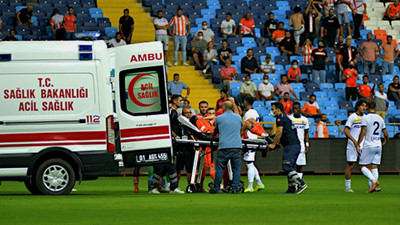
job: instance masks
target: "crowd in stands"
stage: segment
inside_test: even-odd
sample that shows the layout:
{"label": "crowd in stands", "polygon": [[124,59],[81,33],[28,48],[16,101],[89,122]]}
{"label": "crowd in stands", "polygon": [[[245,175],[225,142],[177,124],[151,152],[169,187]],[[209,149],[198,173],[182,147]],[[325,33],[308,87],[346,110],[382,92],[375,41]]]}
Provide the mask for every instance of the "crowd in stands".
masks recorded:
{"label": "crowd in stands", "polygon": [[[262,106],[257,109],[262,116],[266,116],[270,107],[269,101],[281,100],[288,115],[295,100],[302,104],[302,113],[316,123],[341,121],[353,107],[356,100],[360,98],[371,99],[384,99],[378,111],[385,112],[382,116],[388,122],[395,122],[397,118],[396,110],[399,105],[399,96],[398,75],[400,62],[396,59],[400,52],[395,39],[390,35],[375,35],[375,31],[365,29],[363,22],[368,20],[367,10],[371,1],[360,0],[352,1],[342,0],[324,1],[303,0],[305,1],[247,1],[228,4],[225,0],[214,6],[215,15],[209,19],[197,18],[193,20],[192,14],[178,7],[177,11],[186,16],[185,33],[191,41],[187,43],[196,68],[212,75],[213,83],[221,83],[221,90],[225,90],[228,94],[242,100],[247,96],[252,96]],[[385,2],[387,9],[381,20],[386,19],[395,20],[400,19],[400,10],[399,1]],[[263,14],[258,14],[260,8],[264,9]],[[212,6],[211,1],[207,1],[207,6]],[[204,55],[211,53],[212,58]],[[234,10],[249,9],[239,12]],[[167,8],[156,8],[161,11]],[[201,22],[201,26],[195,26]]]}

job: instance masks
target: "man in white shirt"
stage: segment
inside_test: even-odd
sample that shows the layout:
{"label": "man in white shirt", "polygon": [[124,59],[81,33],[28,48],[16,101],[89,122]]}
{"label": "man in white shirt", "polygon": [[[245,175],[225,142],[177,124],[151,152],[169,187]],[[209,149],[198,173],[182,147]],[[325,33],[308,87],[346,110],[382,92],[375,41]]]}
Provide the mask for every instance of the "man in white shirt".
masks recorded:
{"label": "man in white shirt", "polygon": [[378,91],[375,91],[373,92],[375,97],[376,107],[376,114],[382,117],[383,120],[385,120],[386,113],[388,109],[388,98],[386,93],[384,93],[384,86],[383,84],[379,84],[378,87]]}
{"label": "man in white shirt", "polygon": [[345,192],[355,192],[351,188],[351,171],[353,168],[356,161],[357,161],[358,155],[356,146],[358,146],[358,139],[361,131],[362,119],[367,108],[367,103],[365,99],[361,99],[357,101],[355,108],[356,108],[356,112],[351,115],[348,119],[345,125],[344,133],[348,139],[346,150],[346,155],[347,165],[345,173]]}
{"label": "man in white shirt", "polygon": [[168,57],[169,41],[167,32],[168,26],[169,23],[167,19],[163,17],[163,13],[160,9],[157,13],[157,17],[153,20],[154,28],[155,26],[156,41],[160,41],[163,43],[164,53],[166,64],[168,66],[172,66],[172,64],[168,61]]}
{"label": "man in white shirt", "polygon": [[202,28],[197,31],[193,36],[193,37],[192,41],[195,41],[197,36],[198,32],[202,32],[203,34],[203,38],[207,43],[211,41],[214,42],[214,31],[213,33],[212,29],[208,28],[208,24],[207,21],[203,21],[202,24]]}
{"label": "man in white shirt", "polygon": [[293,105],[293,114],[288,116],[290,120],[292,120],[293,125],[296,127],[297,133],[298,138],[300,142],[301,149],[296,162],[297,167],[296,170],[301,179],[303,177],[302,168],[302,167],[306,165],[306,153],[308,153],[309,147],[309,122],[307,118],[301,115],[301,106],[299,102],[295,102]]}
{"label": "man in white shirt", "polygon": [[[362,126],[360,134],[358,139],[357,146],[356,145],[358,154],[360,154],[359,163],[362,173],[367,177],[369,184],[370,188],[366,193],[370,193],[381,190],[376,188],[380,184],[378,180],[379,176],[378,167],[381,163],[382,151],[382,147],[389,142],[389,138],[388,133],[386,129],[384,120],[378,115],[375,112],[376,104],[373,100],[368,103],[368,108],[369,114],[364,116],[362,119]],[[383,132],[385,140],[382,144],[381,140],[381,133]],[[360,147],[362,147],[362,152],[359,147],[364,140],[364,144]]]}
{"label": "man in white shirt", "polygon": [[261,100],[266,101],[274,100],[274,88],[273,84],[269,83],[269,77],[268,75],[264,75],[263,80],[263,82],[259,84],[258,88],[258,92]]}
{"label": "man in white shirt", "polygon": [[[255,179],[257,183],[256,190],[262,190],[266,187],[263,184],[259,175],[257,167],[254,165],[256,152],[251,150],[249,150],[249,151],[245,153],[243,159],[246,163],[246,164],[248,171],[248,182],[249,180],[248,186],[245,190],[245,192],[254,192],[253,185],[254,179]],[[244,118],[245,124],[249,119],[253,119],[255,122],[259,122],[259,115],[258,113],[252,106],[254,102],[254,98],[250,96],[246,96],[244,99],[243,104],[247,111],[244,116]],[[248,139],[257,139],[258,135],[253,133],[249,130],[247,130],[246,134]],[[246,130],[245,126],[243,126],[241,134],[245,130]]]}
{"label": "man in white shirt", "polygon": [[120,32],[117,32],[115,38],[111,39],[108,44],[109,44],[110,47],[115,47],[122,46],[126,45],[126,43],[122,38],[122,36]]}
{"label": "man in white shirt", "polygon": [[260,67],[261,73],[265,74],[268,73],[275,73],[275,63],[271,60],[271,56],[270,54],[266,54],[266,56],[265,60],[262,61]]}
{"label": "man in white shirt", "polygon": [[237,29],[236,24],[232,17],[231,13],[227,13],[226,16],[226,18],[223,22],[222,20],[220,31],[221,35],[226,39],[229,37],[237,37],[237,33],[236,35]]}

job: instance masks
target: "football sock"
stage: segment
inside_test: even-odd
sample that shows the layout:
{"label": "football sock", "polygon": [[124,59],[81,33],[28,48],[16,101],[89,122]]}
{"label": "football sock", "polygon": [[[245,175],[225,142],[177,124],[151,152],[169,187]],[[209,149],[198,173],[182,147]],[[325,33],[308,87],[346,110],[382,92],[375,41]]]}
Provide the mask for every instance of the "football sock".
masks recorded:
{"label": "football sock", "polygon": [[351,188],[351,179],[345,179],[345,186],[349,188]]}
{"label": "football sock", "polygon": [[375,168],[371,170],[371,172],[376,180],[378,180],[379,176],[379,173],[378,168]]}
{"label": "football sock", "polygon": [[257,181],[257,185],[260,186],[264,185],[263,184],[260,177],[257,167],[254,165],[255,180]]}
{"label": "football sock", "polygon": [[366,167],[362,167],[361,170],[361,171],[364,175],[365,176],[374,183],[376,180],[371,171]]}
{"label": "football sock", "polygon": [[288,175],[293,181],[295,183],[299,186],[303,186],[305,183],[298,175],[296,171],[292,171],[288,173]]}
{"label": "football sock", "polygon": [[297,173],[300,178],[302,179],[303,177],[303,173],[299,172]]}
{"label": "football sock", "polygon": [[210,169],[209,173],[212,179],[215,180],[215,169]]}
{"label": "football sock", "polygon": [[248,185],[248,189],[253,189],[253,182],[249,182]]}
{"label": "football sock", "polygon": [[255,173],[253,166],[254,168],[254,164],[252,163],[248,163],[246,164],[248,171],[248,179],[249,183],[254,181],[255,175],[255,174],[254,171]]}
{"label": "football sock", "polygon": [[139,183],[139,177],[133,177],[133,180],[135,189],[138,189]]}
{"label": "football sock", "polygon": [[370,189],[372,187],[372,183],[371,180],[368,179],[368,184]]}

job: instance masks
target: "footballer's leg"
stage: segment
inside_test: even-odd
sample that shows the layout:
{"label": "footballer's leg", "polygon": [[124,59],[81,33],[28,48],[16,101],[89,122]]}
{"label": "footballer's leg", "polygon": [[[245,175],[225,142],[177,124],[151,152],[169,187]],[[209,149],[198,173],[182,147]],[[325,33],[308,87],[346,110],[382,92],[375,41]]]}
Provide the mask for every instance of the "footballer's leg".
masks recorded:
{"label": "footballer's leg", "polygon": [[263,190],[265,189],[265,185],[262,183],[261,178],[259,174],[259,172],[256,166],[254,164],[254,167],[255,179],[257,183],[257,185],[255,189],[255,191]]}
{"label": "footballer's leg", "polygon": [[139,193],[139,173],[140,167],[135,167],[133,171],[133,181],[135,190],[134,191],[135,193]]}
{"label": "footballer's leg", "polygon": [[354,167],[355,162],[347,162],[347,166],[345,172],[345,191],[348,192],[354,192],[351,188],[351,171]]}
{"label": "footballer's leg", "polygon": [[245,192],[254,192],[253,185],[254,180],[255,176],[255,172],[253,168],[254,166],[254,165],[253,161],[246,161],[247,170],[248,182],[248,186],[245,190]]}

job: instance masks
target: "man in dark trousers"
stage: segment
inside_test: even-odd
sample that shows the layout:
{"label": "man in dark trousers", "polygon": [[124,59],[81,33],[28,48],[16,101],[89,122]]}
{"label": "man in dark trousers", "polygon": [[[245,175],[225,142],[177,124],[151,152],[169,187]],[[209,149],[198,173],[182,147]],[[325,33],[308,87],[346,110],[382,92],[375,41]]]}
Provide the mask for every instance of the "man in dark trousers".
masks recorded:
{"label": "man in dark trousers", "polygon": [[336,38],[337,40],[340,33],[340,25],[338,20],[335,16],[335,12],[333,8],[329,10],[329,16],[324,18],[322,22],[321,31],[321,37],[323,37],[324,42],[325,46],[332,47],[334,47],[335,41]]}
{"label": "man in dark trousers", "polygon": [[119,32],[121,32],[123,40],[125,40],[126,44],[131,44],[132,36],[132,34],[134,30],[134,19],[130,16],[129,15],[129,9],[124,9],[124,14],[121,18],[120,16],[119,25]]}
{"label": "man in dark trousers", "polygon": [[233,104],[230,100],[223,103],[223,111],[224,113],[216,118],[216,126],[214,132],[214,136],[219,134],[219,145],[217,154],[216,165],[216,171],[214,184],[214,188],[210,190],[210,193],[214,194],[219,192],[222,178],[223,171],[227,166],[228,161],[231,161],[233,175],[232,186],[232,193],[235,194],[239,193],[238,187],[240,182],[241,160],[241,153],[242,143],[240,134],[242,127],[242,118],[237,114],[233,113]]}
{"label": "man in dark trousers", "polygon": [[[149,193],[154,194],[161,194],[157,189],[159,184],[160,178],[164,176],[167,171],[170,179],[171,186],[170,184],[170,194],[183,194],[185,191],[180,190],[178,186],[179,183],[177,175],[177,171],[175,163],[172,164],[154,165],[154,172],[151,187]],[[179,115],[176,110],[182,105],[182,97],[179,95],[173,95],[171,98],[172,103],[172,107],[170,109],[170,117],[172,134],[174,138],[178,138],[178,139],[182,137],[182,128],[178,120]],[[174,152],[176,152],[176,146],[174,146]]]}
{"label": "man in dark trousers", "polygon": [[288,183],[288,189],[285,193],[292,193],[299,194],[305,190],[307,186],[303,180],[299,176],[295,169],[296,161],[300,152],[300,144],[295,126],[292,125],[292,122],[284,112],[282,103],[278,102],[273,102],[271,111],[273,116],[276,117],[276,122],[277,130],[272,144],[267,147],[272,150],[276,148],[277,143],[280,142],[284,149],[282,160],[282,168],[287,175]]}

